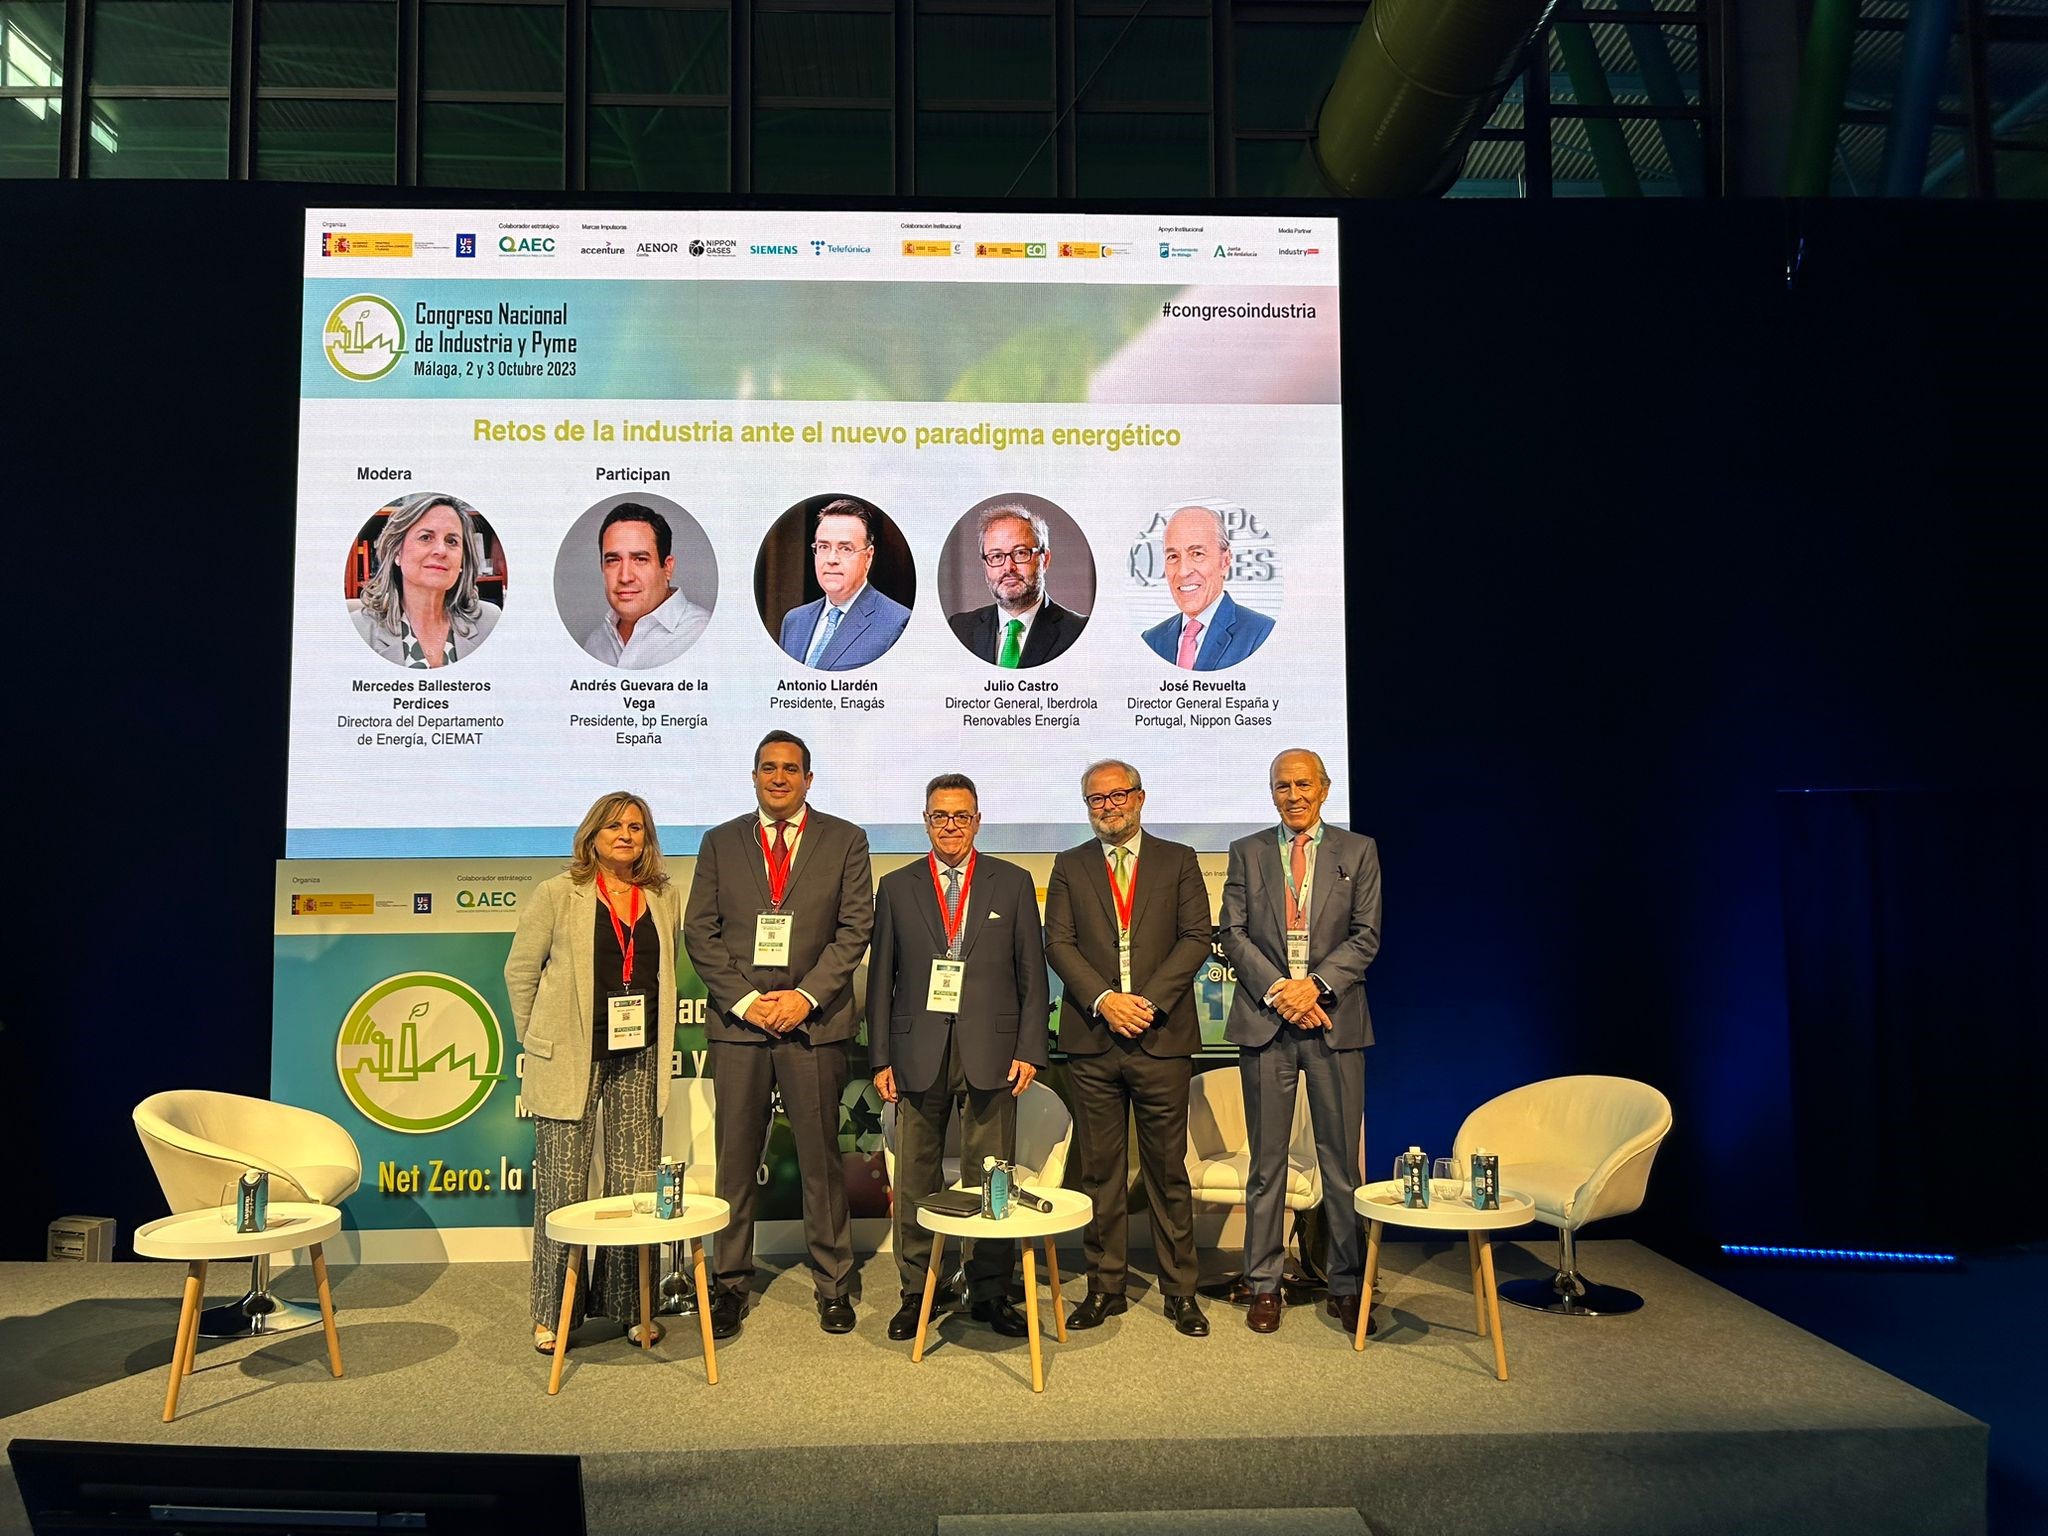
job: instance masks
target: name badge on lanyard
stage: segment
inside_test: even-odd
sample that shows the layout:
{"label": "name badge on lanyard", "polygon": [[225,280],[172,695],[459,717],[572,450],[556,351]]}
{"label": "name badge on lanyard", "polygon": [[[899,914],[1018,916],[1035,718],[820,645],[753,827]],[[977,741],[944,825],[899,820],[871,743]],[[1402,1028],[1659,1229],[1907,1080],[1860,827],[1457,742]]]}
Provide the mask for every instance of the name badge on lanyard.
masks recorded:
{"label": "name badge on lanyard", "polygon": [[1131,926],[1135,889],[1135,869],[1133,865],[1129,882],[1120,890],[1113,864],[1108,872],[1118,926],[1118,947],[1119,991],[1126,994],[1133,993],[1131,961]]}
{"label": "name badge on lanyard", "polygon": [[1290,929],[1286,936],[1288,968],[1291,979],[1303,979],[1308,975],[1309,953],[1309,935],[1306,929]]}
{"label": "name badge on lanyard", "polygon": [[607,1012],[607,1045],[612,1050],[638,1049],[647,1043],[647,997],[644,991],[635,989],[608,993],[606,998]]}
{"label": "name badge on lanyard", "polygon": [[949,915],[936,855],[927,855],[948,950],[946,957],[934,957],[929,978],[926,1009],[934,1013],[957,1014],[960,1010],[964,981],[965,962],[957,958],[972,899],[972,884],[978,853],[971,853],[962,873],[957,909]]}
{"label": "name badge on lanyard", "polygon": [[789,967],[793,932],[793,917],[780,911],[790,882],[794,842],[801,839],[808,822],[808,809],[796,826],[793,838],[784,840],[778,831],[778,844],[770,844],[765,827],[757,823],[757,835],[766,864],[771,910],[757,915],[753,960],[755,967],[784,969]]}
{"label": "name badge on lanyard", "polygon": [[941,957],[932,959],[926,1007],[931,1012],[956,1015],[960,1010],[964,979],[965,962]]}
{"label": "name badge on lanyard", "polygon": [[754,966],[762,968],[787,968],[790,963],[793,916],[775,911],[757,914],[753,960]]}

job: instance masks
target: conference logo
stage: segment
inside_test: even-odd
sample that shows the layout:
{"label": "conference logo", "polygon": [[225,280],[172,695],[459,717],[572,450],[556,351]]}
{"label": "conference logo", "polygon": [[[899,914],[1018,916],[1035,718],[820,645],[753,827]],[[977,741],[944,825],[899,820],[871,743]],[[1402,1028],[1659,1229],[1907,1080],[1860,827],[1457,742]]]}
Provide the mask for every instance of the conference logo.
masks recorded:
{"label": "conference logo", "polygon": [[373,294],[357,294],[344,299],[330,311],[323,328],[323,348],[332,367],[345,378],[355,382],[372,382],[389,374],[406,352],[406,328],[402,315],[390,301]]}
{"label": "conference logo", "polygon": [[477,254],[476,234],[472,233],[458,233],[455,237],[455,255],[461,259],[473,259]]}
{"label": "conference logo", "polygon": [[413,911],[415,915],[432,915],[432,892],[415,892],[413,898]]}
{"label": "conference logo", "polygon": [[440,973],[412,972],[388,977],[363,994],[344,1015],[336,1046],[336,1070],[341,1087],[355,1108],[376,1125],[402,1134],[422,1134],[449,1129],[479,1110],[505,1075],[502,1031],[493,1011],[477,992],[458,979]]}

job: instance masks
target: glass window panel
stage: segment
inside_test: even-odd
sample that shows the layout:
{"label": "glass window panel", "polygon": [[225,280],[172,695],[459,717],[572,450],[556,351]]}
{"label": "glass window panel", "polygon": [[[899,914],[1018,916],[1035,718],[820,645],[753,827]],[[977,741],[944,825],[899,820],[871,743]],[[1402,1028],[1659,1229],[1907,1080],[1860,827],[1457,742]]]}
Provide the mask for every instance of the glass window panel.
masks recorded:
{"label": "glass window panel", "polygon": [[591,11],[590,88],[596,93],[726,96],[729,82],[729,18],[726,12],[685,11],[631,7],[597,7]]}
{"label": "glass window panel", "polygon": [[255,176],[260,179],[348,183],[389,184],[395,180],[395,106],[388,102],[260,100],[255,105]]}
{"label": "glass window panel", "polygon": [[[1559,29],[1574,29],[1578,39],[1590,38],[1612,104],[1674,106],[1699,104],[1697,29],[1687,24],[1662,26],[1559,23]],[[1560,37],[1554,28],[1550,43],[1552,72],[1551,100],[1568,106],[1580,102],[1577,77],[1567,62],[1569,37]],[[1597,76],[1589,83],[1585,104],[1603,104],[1597,88],[1601,81]]]}
{"label": "glass window panel", "polygon": [[1613,120],[1560,118],[1552,126],[1553,191],[1558,197],[1615,195],[1674,196],[1681,192],[1670,157],[1670,142],[1666,135],[1681,128],[1695,155],[1698,148],[1698,127],[1691,123],[1661,123],[1645,119]]}
{"label": "glass window panel", "polygon": [[1256,24],[1240,21],[1235,30],[1236,68],[1236,128],[1274,130],[1311,128],[1353,37],[1357,26]]}
{"label": "glass window panel", "polygon": [[588,179],[591,190],[722,192],[729,186],[728,113],[722,108],[643,107],[599,107],[593,110],[590,129]]}
{"label": "glass window panel", "polygon": [[917,101],[1042,101],[1050,108],[1054,93],[1053,24],[1050,16],[930,14],[917,18],[916,53]]}
{"label": "glass window panel", "polygon": [[[1989,45],[1986,51],[1987,94],[2000,137],[2028,138],[2027,127],[2031,122],[2038,138],[2048,125],[2048,43],[2016,43],[2000,42]],[[1962,76],[1959,57],[1952,55],[1952,79],[1960,92]]]}
{"label": "glass window panel", "polygon": [[564,12],[559,6],[448,4],[429,3],[423,7],[422,67],[426,90],[562,92],[564,77]]}
{"label": "glass window panel", "polygon": [[1050,137],[1055,122],[1052,113],[988,113],[920,111],[916,120],[916,192],[925,195],[1002,196],[1006,195],[1052,197],[1056,192],[1056,142]]}
{"label": "glass window panel", "polygon": [[265,0],[260,9],[256,66],[258,87],[394,89],[396,82],[396,8],[388,3],[339,3],[335,0]]}
{"label": "glass window panel", "polygon": [[1445,195],[1452,198],[1522,198],[1528,195],[1524,144],[1515,141],[1483,140],[1472,144],[1458,178]]}
{"label": "glass window panel", "polygon": [[101,0],[94,9],[90,79],[95,86],[118,87],[181,86],[227,86],[230,69],[231,6],[224,0]]}
{"label": "glass window panel", "polygon": [[1838,129],[1837,150],[1830,167],[1831,196],[1876,196],[1881,191],[1883,178],[1883,161],[1888,134],[1885,126],[1880,124],[1843,123]]}
{"label": "glass window panel", "polygon": [[121,100],[95,102],[86,154],[86,173],[93,178],[225,179],[227,172],[228,103],[224,100]]}
{"label": "glass window panel", "polygon": [[[1579,10],[1597,10],[1652,11],[1690,15],[1696,15],[1699,8],[1695,0],[1572,0],[1573,5]],[[1861,15],[1875,14],[1873,7],[1879,0],[1863,0]]]}
{"label": "glass window panel", "polygon": [[560,189],[563,184],[563,109],[558,105],[477,105],[430,102],[423,104],[421,120],[421,180],[424,185]]}
{"label": "glass window panel", "polygon": [[58,100],[0,100],[0,179],[56,176],[59,168],[60,125]]}
{"label": "glass window panel", "polygon": [[1087,87],[1080,101],[1083,107],[1132,102],[1164,102],[1206,106],[1209,93],[1209,22],[1200,18],[1114,17],[1080,17],[1076,33],[1076,87]]}
{"label": "glass window panel", "polygon": [[1996,152],[1996,194],[2002,199],[2048,199],[2048,149],[2025,149]]}
{"label": "glass window panel", "polygon": [[758,192],[889,193],[892,189],[894,159],[891,114],[881,110],[795,109],[758,111],[755,120],[753,182]]}
{"label": "glass window panel", "polygon": [[[1972,195],[1964,131],[1955,127],[1937,127],[1932,134],[1926,174],[1923,178],[1923,196],[1962,198]],[[1878,173],[1874,168],[1864,190],[1873,193],[1881,190]],[[2001,176],[1995,190],[2000,197],[2012,195]]]}
{"label": "glass window panel", "polygon": [[5,0],[0,5],[0,86],[61,86],[64,31],[64,5],[46,0]]}
{"label": "glass window panel", "polygon": [[1314,162],[1309,142],[1305,140],[1238,140],[1235,151],[1238,196],[1329,196]]}
{"label": "glass window panel", "polygon": [[1518,91],[1501,101],[1496,107],[1486,126],[1490,128],[1520,130],[1525,126],[1525,105]]}
{"label": "glass window panel", "polygon": [[754,90],[761,96],[792,96],[887,102],[893,93],[893,19],[887,14],[831,12],[759,12],[755,16]]}
{"label": "glass window panel", "polygon": [[1146,197],[1207,196],[1210,188],[1210,127],[1206,115],[1118,113],[1081,113],[1077,123],[1077,192],[1084,197]]}

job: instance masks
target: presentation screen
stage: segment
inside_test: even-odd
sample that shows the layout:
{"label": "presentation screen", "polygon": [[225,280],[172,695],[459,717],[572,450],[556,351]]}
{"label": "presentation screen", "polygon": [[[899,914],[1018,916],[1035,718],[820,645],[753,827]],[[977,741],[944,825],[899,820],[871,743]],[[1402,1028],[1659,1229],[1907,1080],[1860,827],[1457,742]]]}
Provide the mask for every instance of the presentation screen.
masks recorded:
{"label": "presentation screen", "polygon": [[[866,825],[877,852],[918,850],[925,781],[954,770],[976,780],[990,850],[1050,851],[1086,836],[1079,776],[1091,761],[1121,757],[1143,773],[1147,825],[1211,851],[1274,818],[1265,779],[1276,750],[1303,745],[1342,765],[1347,715],[1337,222],[1315,218],[1024,213],[310,210],[306,222],[287,854],[293,858],[564,855],[581,812],[613,787],[642,793],[674,852],[754,803],[747,775],[764,732],[793,731],[813,751],[813,804]],[[1347,821],[1347,776],[1339,772],[1326,815]]]}

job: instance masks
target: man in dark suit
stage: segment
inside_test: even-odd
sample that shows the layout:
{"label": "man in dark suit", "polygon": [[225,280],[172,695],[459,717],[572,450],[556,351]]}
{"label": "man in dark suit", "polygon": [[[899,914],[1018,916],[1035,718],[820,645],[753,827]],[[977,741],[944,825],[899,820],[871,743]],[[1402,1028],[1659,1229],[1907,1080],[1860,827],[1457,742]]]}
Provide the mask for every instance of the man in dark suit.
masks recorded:
{"label": "man in dark suit", "polygon": [[753,1273],[756,1178],[769,1128],[772,1090],[779,1089],[792,1129],[802,1181],[803,1218],[821,1325],[829,1334],[850,1332],[855,1320],[849,1290],[853,1267],[849,1214],[837,1134],[850,1043],[858,1028],[851,978],[869,942],[874,920],[868,841],[861,828],[807,806],[813,776],[808,746],[789,732],[772,731],[757,746],[752,777],[758,809],[712,829],[703,837],[684,921],[685,950],[708,991],[706,1035],[716,1095],[717,1188],[733,1215],[716,1243],[718,1293],[711,1310],[716,1337],[738,1333]]}
{"label": "man in dark suit", "polygon": [[878,660],[900,637],[909,622],[910,609],[873,588],[868,579],[874,559],[877,510],[856,497],[838,497],[827,503],[816,516],[812,546],[814,572],[824,596],[786,612],[779,628],[778,644],[788,656],[818,670],[850,670]]}
{"label": "man in dark suit", "polygon": [[[1040,919],[1032,876],[1015,864],[977,854],[972,845],[980,820],[976,788],[964,774],[945,774],[931,780],[924,800],[930,855],[883,877],[878,886],[867,1008],[873,1078],[884,1101],[897,1105],[894,1235],[903,1302],[887,1327],[891,1340],[915,1336],[933,1238],[915,1222],[916,1200],[941,1188],[943,1146],[955,1099],[962,1099],[962,1169],[979,1171],[986,1156],[1013,1161],[1017,1099],[1048,1060],[1048,994]],[[975,1241],[967,1269],[972,1315],[1006,1336],[1024,1337],[1029,1326],[1006,1295],[1015,1256],[1015,1240],[986,1238]]]}
{"label": "man in dark suit", "polygon": [[1237,603],[1224,588],[1231,569],[1231,547],[1226,522],[1219,505],[1196,503],[1180,507],[1169,519],[1161,539],[1165,581],[1178,613],[1143,632],[1141,639],[1164,660],[1186,670],[1207,671],[1228,668],[1250,657],[1273,631],[1274,619]]}
{"label": "man in dark suit", "polygon": [[1324,1194],[1323,1211],[1329,1236],[1328,1309],[1348,1334],[1355,1330],[1361,1303],[1362,1258],[1353,1198],[1360,1176],[1364,1099],[1364,1050],[1373,1040],[1363,978],[1380,945],[1381,874],[1374,840],[1321,821],[1331,781],[1317,753],[1294,748],[1275,758],[1268,777],[1280,824],[1231,844],[1219,931],[1221,946],[1237,977],[1225,1035],[1238,1046],[1250,1141],[1245,1270],[1253,1295],[1246,1322],[1254,1332],[1271,1333],[1280,1325],[1283,1215],[1288,1143],[1299,1081],[1305,1082]]}
{"label": "man in dark suit", "polygon": [[1041,516],[1016,502],[999,502],[983,508],[977,518],[977,550],[994,603],[953,615],[948,621],[956,637],[974,654],[1002,669],[1028,669],[1057,658],[1078,639],[1088,620],[1058,605],[1046,593],[1046,575],[1052,563],[1049,526]]}
{"label": "man in dark suit", "polygon": [[1088,1329],[1125,1310],[1128,1175],[1126,1120],[1135,1113],[1142,1174],[1151,1211],[1165,1313],[1182,1335],[1206,1336],[1209,1326],[1194,1297],[1197,1277],[1190,1186],[1185,1164],[1192,1057],[1202,1044],[1191,984],[1210,954],[1213,929],[1206,891],[1194,849],[1141,831],[1145,792],[1135,767],[1108,759],[1083,773],[1082,792],[1094,838],[1056,857],[1046,896],[1046,953],[1064,987],[1059,1032],[1073,1090],[1079,1186],[1095,1207],[1083,1239],[1088,1268],[1088,1294],[1068,1318],[1068,1327]]}

